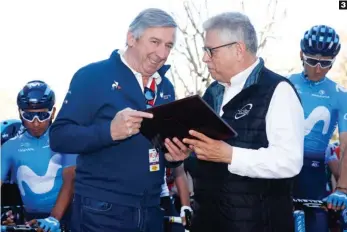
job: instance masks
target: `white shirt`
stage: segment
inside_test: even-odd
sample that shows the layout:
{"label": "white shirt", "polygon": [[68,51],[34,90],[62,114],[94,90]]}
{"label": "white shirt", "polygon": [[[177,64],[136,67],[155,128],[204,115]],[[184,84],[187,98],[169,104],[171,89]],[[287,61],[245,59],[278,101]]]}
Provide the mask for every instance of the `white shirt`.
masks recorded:
{"label": "white shirt", "polygon": [[[126,49],[123,50],[119,49],[118,52],[120,55],[121,61],[132,71],[136,78],[139,84],[142,91],[143,93],[144,91],[143,81],[142,78],[142,74],[136,71],[131,67],[129,65],[126,61],[124,57],[124,52],[125,54]],[[150,87],[151,84],[153,79],[155,79],[156,83],[156,85],[159,85],[161,83],[162,79],[158,72],[156,72],[148,79],[147,86],[145,87]]]}
{"label": "white shirt", "polygon": [[[266,117],[266,131],[269,144],[267,148],[256,149],[258,150],[233,147],[232,161],[228,166],[228,170],[234,174],[255,178],[274,179],[293,177],[299,173],[303,165],[304,135],[304,113],[301,104],[292,87],[287,82],[280,82],[276,88],[272,97]],[[241,91],[248,77],[259,62],[259,58],[254,64],[242,72],[231,78],[230,85],[224,84],[226,87],[223,98],[222,107],[227,103]],[[221,108],[220,114],[222,117],[223,113]]]}

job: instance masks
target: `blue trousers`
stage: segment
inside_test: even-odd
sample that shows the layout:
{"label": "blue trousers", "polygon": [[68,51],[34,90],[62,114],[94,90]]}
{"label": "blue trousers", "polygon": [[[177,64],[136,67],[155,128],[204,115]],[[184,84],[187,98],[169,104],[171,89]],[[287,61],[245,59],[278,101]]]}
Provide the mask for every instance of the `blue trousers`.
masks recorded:
{"label": "blue trousers", "polygon": [[85,197],[75,194],[72,210],[72,217],[71,226],[73,232],[101,232],[99,231],[108,232],[163,232],[163,219],[164,215],[159,205],[156,207],[141,208],[118,205],[113,203],[102,201],[102,200]]}

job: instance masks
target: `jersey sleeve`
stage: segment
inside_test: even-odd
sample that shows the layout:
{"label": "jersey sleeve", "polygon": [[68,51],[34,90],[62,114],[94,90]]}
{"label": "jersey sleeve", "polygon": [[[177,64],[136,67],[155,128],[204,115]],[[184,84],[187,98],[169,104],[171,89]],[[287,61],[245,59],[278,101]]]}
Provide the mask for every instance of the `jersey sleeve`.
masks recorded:
{"label": "jersey sleeve", "polygon": [[1,182],[3,182],[5,181],[10,170],[12,165],[12,157],[11,144],[8,142],[7,142],[3,144],[1,148]]}
{"label": "jersey sleeve", "polygon": [[346,132],[347,132],[347,103],[346,105],[347,99],[347,90],[342,87],[339,88],[339,100],[338,119],[338,125],[339,133]]}
{"label": "jersey sleeve", "polygon": [[76,160],[78,155],[76,154],[62,154],[62,167],[65,168],[73,166],[76,166]]}

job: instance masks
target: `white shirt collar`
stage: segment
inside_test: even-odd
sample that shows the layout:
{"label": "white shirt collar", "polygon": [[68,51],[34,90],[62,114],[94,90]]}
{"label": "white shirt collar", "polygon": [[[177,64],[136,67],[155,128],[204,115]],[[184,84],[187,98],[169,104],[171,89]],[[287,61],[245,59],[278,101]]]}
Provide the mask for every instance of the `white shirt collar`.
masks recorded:
{"label": "white shirt collar", "polygon": [[[130,66],[126,61],[124,57],[124,54],[126,50],[126,48],[124,49],[119,49],[118,52],[120,56],[122,62],[132,71],[136,78],[137,78],[141,77],[142,79],[142,74],[136,71],[132,68]],[[158,85],[161,83],[162,79],[158,72],[155,72],[150,78],[150,79],[153,78],[156,82],[157,86]]]}
{"label": "white shirt collar", "polygon": [[246,69],[241,72],[230,78],[230,84],[228,83],[224,83],[218,82],[221,84],[226,87],[230,87],[231,86],[235,87],[237,86],[241,86],[243,87],[247,79],[254,69],[259,63],[260,61],[258,57],[257,60],[250,66]]}

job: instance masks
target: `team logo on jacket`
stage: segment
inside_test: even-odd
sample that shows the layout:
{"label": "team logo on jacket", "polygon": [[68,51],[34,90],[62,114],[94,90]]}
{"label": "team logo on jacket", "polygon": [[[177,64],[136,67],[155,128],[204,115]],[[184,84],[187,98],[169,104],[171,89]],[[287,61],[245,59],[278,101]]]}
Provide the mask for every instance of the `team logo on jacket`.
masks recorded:
{"label": "team logo on jacket", "polygon": [[114,81],[113,85],[112,83],[112,88],[113,90],[120,89],[121,89],[121,88],[118,82],[116,81]]}
{"label": "team logo on jacket", "polygon": [[253,106],[254,105],[250,103],[244,106],[239,110],[238,111],[235,115],[235,119],[239,119],[249,114],[249,113]]}
{"label": "team logo on jacket", "polygon": [[163,91],[162,93],[161,91],[160,94],[159,94],[161,98],[166,99],[167,99],[171,97],[171,95],[164,95]]}

